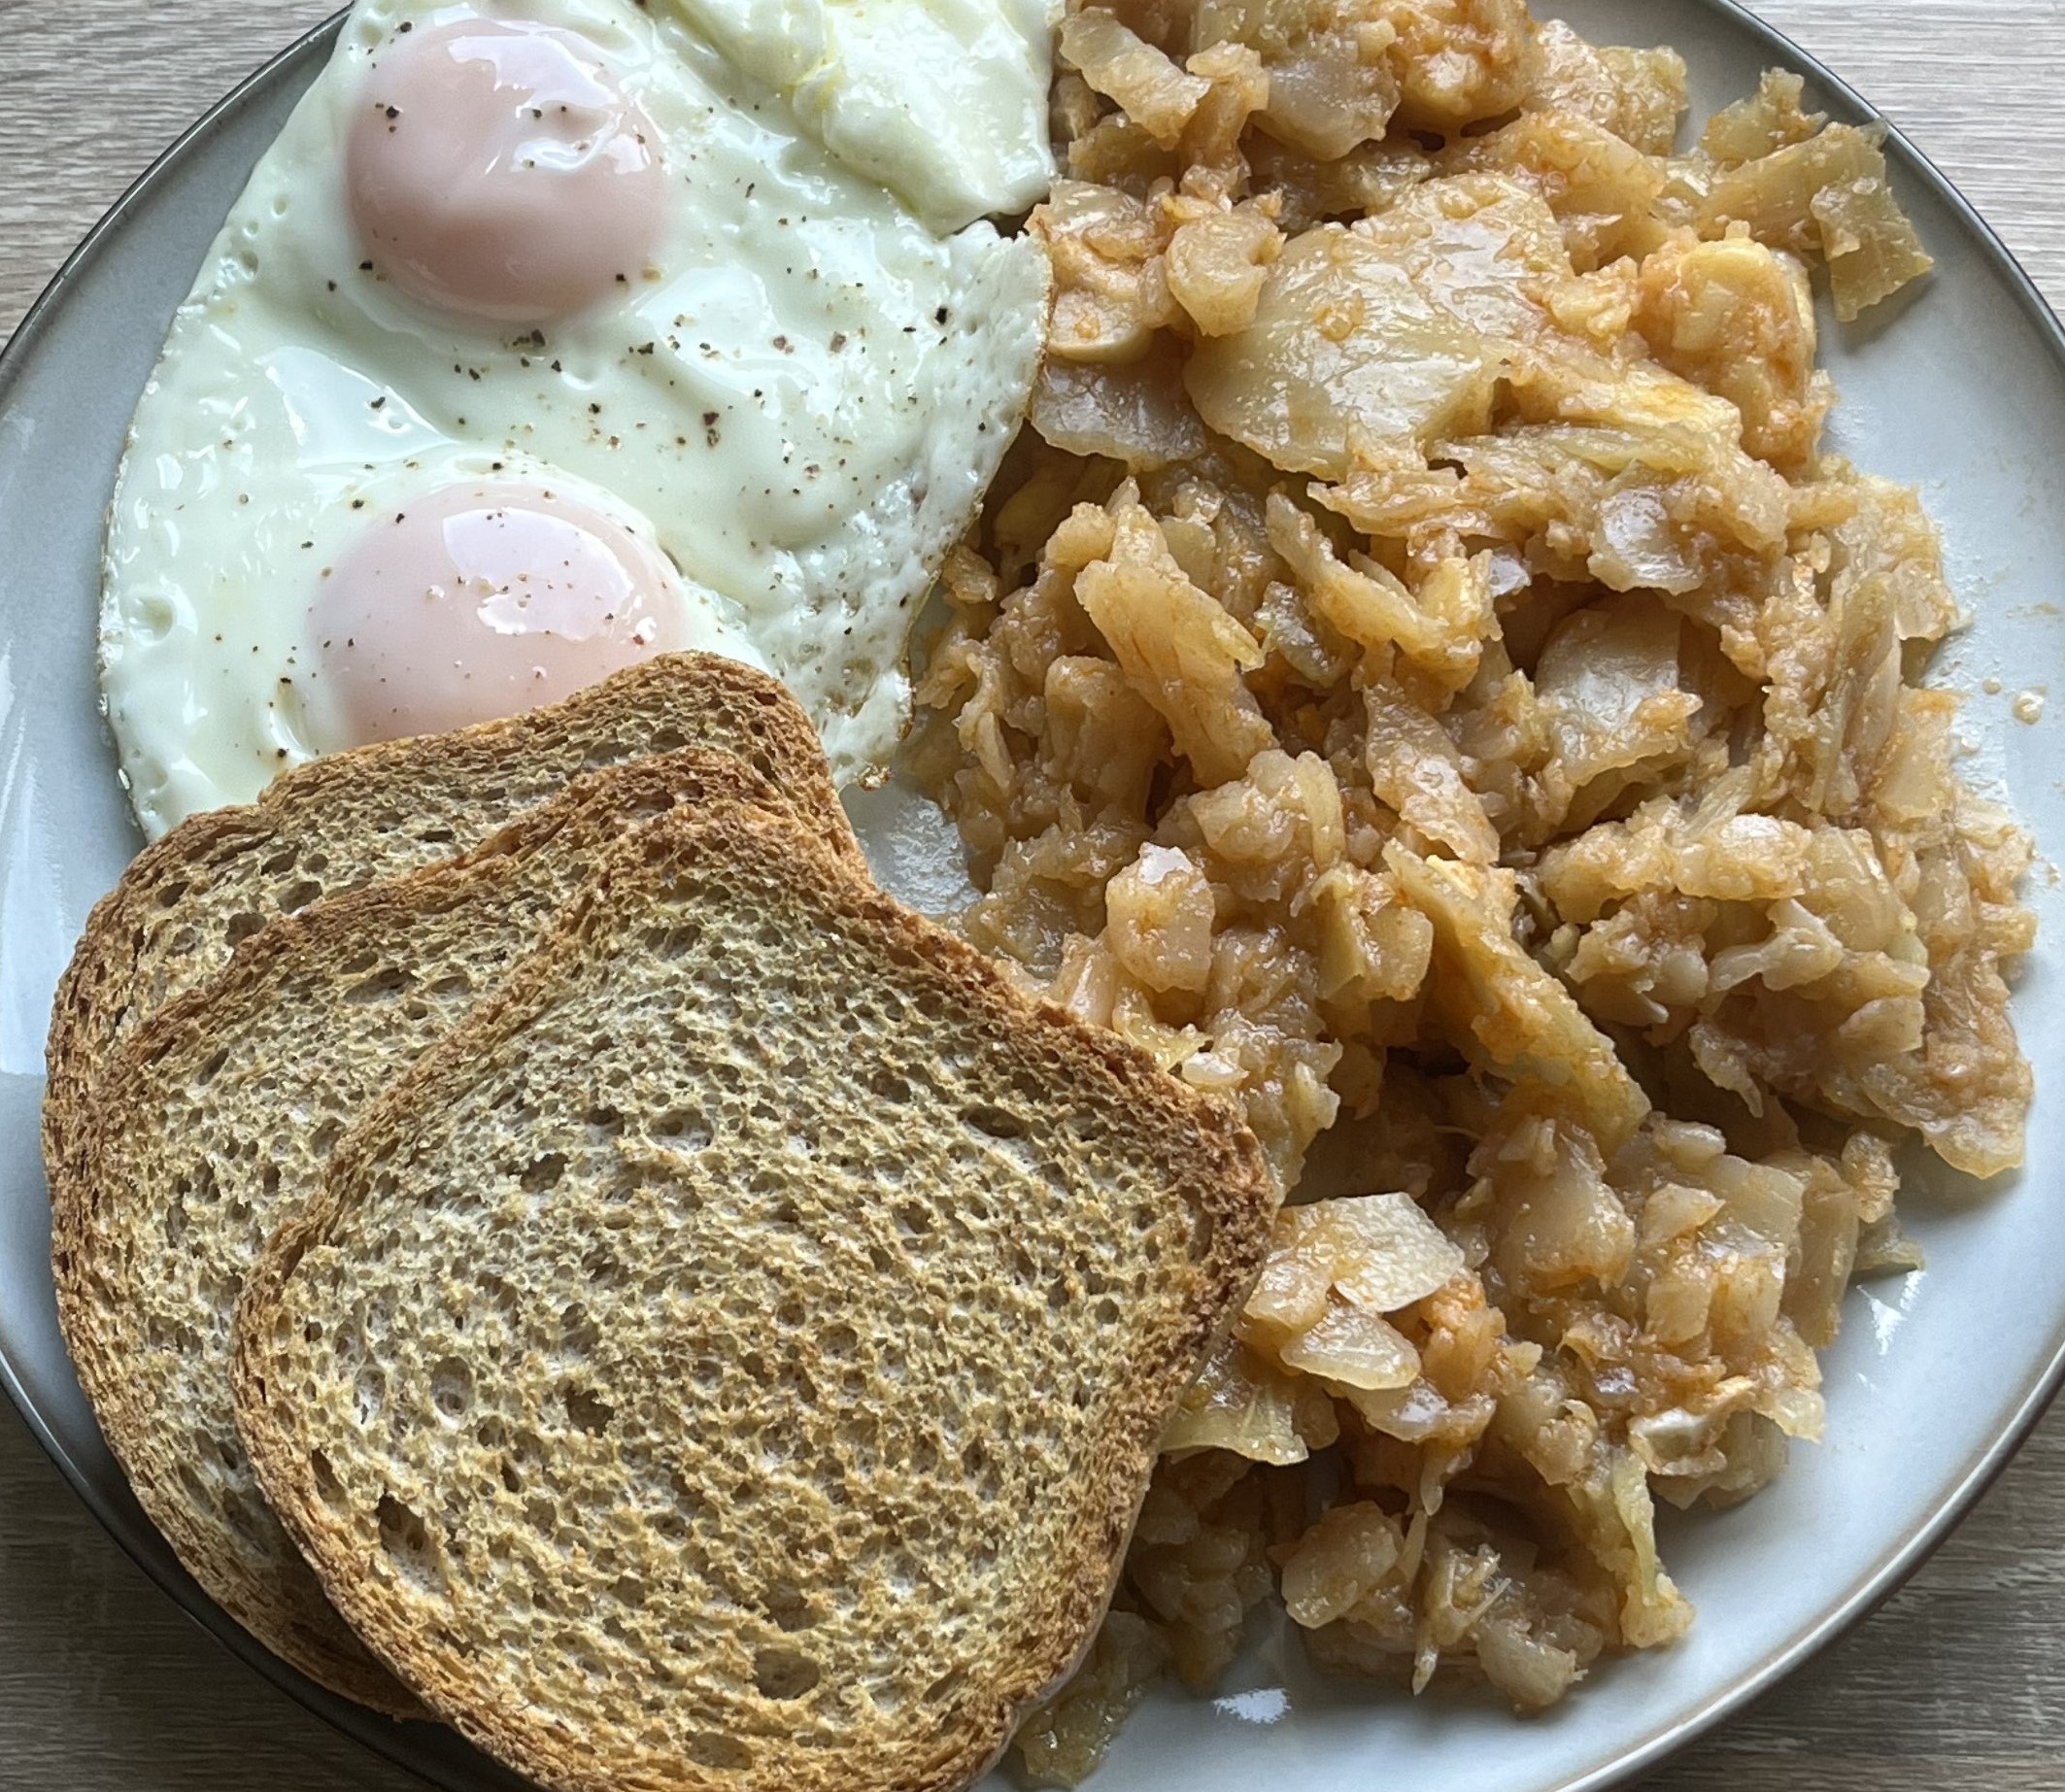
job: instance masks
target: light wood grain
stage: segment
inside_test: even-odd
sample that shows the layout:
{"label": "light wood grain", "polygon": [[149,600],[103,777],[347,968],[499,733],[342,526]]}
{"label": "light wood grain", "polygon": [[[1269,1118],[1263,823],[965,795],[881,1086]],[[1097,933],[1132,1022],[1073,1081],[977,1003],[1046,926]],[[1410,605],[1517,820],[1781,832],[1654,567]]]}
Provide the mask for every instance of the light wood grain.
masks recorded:
{"label": "light wood grain", "polygon": [[[2065,1411],[2046,1425],[1940,1556],[1879,1615],[1743,1717],[1653,1776],[1647,1792],[2055,1792],[2065,1785]],[[0,1788],[65,1788],[67,1792],[400,1792],[416,1784],[328,1730],[243,1668],[174,1608],[97,1529],[11,1413],[0,1417]],[[145,12],[134,0],[0,0],[0,336],[12,327],[73,242],[191,116],[329,8],[329,0],[187,0]],[[2065,118],[2055,72],[2065,68],[2065,0],[1765,0],[1759,11],[1859,87],[1951,175],[2056,301],[2065,298]]]}

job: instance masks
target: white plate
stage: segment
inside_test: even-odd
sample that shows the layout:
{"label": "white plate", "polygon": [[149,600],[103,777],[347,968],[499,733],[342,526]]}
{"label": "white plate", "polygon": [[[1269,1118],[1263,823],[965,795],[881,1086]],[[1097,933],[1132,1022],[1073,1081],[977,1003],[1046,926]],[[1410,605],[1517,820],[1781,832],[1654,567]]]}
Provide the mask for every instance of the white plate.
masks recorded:
{"label": "white plate", "polygon": [[[2022,983],[2017,1016],[2041,1083],[2029,1150],[2039,1173],[1980,1194],[1947,1180],[1908,1194],[1903,1210],[1931,1260],[1927,1272],[1853,1293],[1844,1340],[1826,1356],[1831,1441],[1797,1451],[1788,1477],[1740,1510],[1667,1523],[1665,1557],[1701,1615],[1676,1648],[1610,1663],[1553,1714],[1527,1721],[1474,1699],[1318,1682],[1279,1635],[1261,1638],[1216,1701],[1157,1696],[1125,1731],[1097,1785],[1133,1791],[1244,1792],[1258,1782],[1315,1789],[1407,1775],[1417,1792],[1576,1792],[1635,1773],[1766,1687],[1887,1595],[1941,1538],[2022,1437],[2065,1368],[2065,1208],[2046,1193],[2040,1167],[2065,1154],[2065,1113],[2050,1088],[2065,1060],[2065,1021],[2048,1009],[2065,949],[2060,898],[2041,864],[2032,888],[2046,936]],[[73,1380],[55,1329],[36,1124],[50,995],[87,911],[137,847],[95,702],[92,641],[99,528],[126,422],[175,307],[244,177],[326,52],[326,31],[295,47],[200,122],[121,202],[68,264],[0,361],[0,1378],[81,1496],[153,1577],[241,1656],[341,1728],[453,1792],[516,1783],[445,1732],[374,1718],[316,1689],[271,1659],[198,1593],[134,1505]],[[1871,470],[1919,484],[1945,531],[1955,584],[1975,625],[1943,659],[1938,676],[1973,692],[1991,673],[2006,689],[1967,706],[1978,776],[2006,790],[2042,843],[2065,839],[2065,792],[2048,761],[2059,749],[2056,706],[2033,728],[2011,720],[2013,695],[2065,678],[2054,570],[2065,566],[2065,513],[2050,489],[2065,458],[2065,337],[2020,271],[1943,178],[1895,137],[1895,185],[1940,262],[1935,278],[1863,328],[1825,326],[1827,356],[1843,393],[1833,443]],[[1546,7],[1604,42],[1671,42],[1687,56],[1699,114],[1750,90],[1766,64],[1813,65],[1726,0],[1568,0]],[[1823,75],[1815,103],[1845,118],[1869,116],[1857,98]]]}

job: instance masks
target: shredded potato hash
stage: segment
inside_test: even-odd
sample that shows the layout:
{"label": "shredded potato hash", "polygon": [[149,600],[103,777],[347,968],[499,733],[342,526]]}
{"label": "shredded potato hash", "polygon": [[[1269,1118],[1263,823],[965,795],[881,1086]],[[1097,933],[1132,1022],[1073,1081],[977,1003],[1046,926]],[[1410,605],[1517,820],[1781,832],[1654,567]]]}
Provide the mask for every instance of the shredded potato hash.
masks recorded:
{"label": "shredded potato hash", "polygon": [[1240,1323],[1173,1422],[1112,1616],[1081,1674],[1020,1736],[1035,1781],[1079,1780],[1148,1682],[1167,1669],[1208,1687],[1260,1602],[1279,1597],[1317,1663],[1422,1688],[1435,1674],[1474,1674],[1523,1709],[1553,1705],[1602,1653],[1670,1643],[1693,1617],[1657,1556],[1653,1501],[1719,1506],[1756,1492],[1824,1422],[1816,1364],[1853,1277],[1915,1264],[1893,1214],[1904,1144],[1981,1178],[2018,1164],[2032,1081],[2011,1025],[2003,964],[2031,945],[2025,835],[1955,775],[1951,699],[1916,678],[1958,616],[1916,497],[1824,454],[1811,266],[1846,321],[1930,266],[1891,195],[1877,135],[1806,113],[1799,80],[1777,73],[1677,153],[1685,67],[1670,50],[1597,49],[1510,0],[1104,0],[1070,7],[1053,107],[1066,175],[1031,220],[1058,271],[1048,359],[1027,430],[947,576],[952,620],[931,649],[917,766],[957,819],[984,894],[964,926],[1042,993],[1243,1107],[1288,1196],[1272,1257]]}

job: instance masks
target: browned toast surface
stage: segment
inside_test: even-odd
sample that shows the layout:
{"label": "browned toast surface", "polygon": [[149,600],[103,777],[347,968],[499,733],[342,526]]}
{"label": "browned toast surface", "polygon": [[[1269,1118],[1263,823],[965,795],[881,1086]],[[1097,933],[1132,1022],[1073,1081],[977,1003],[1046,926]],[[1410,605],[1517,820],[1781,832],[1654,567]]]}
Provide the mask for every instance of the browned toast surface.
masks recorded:
{"label": "browned toast surface", "polygon": [[238,1417],[266,1491],[341,1611],[434,1711],[547,1787],[912,1792],[965,1786],[995,1758],[1021,1713],[1073,1665],[1106,1604],[1167,1417],[1260,1268],[1274,1200],[1257,1146],[1240,1123],[1116,1039],[1020,997],[972,950],[890,901],[789,818],[737,806],[666,816],[625,844],[513,977],[370,1110],[336,1152],[320,1200],[273,1239],[238,1316]]}
{"label": "browned toast surface", "polygon": [[332,1688],[386,1710],[421,1714],[338,1618],[263,1501],[235,1429],[229,1384],[229,1326],[246,1268],[273,1228],[294,1214],[319,1185],[331,1147],[367,1104],[501,978],[616,840],[674,805],[713,800],[779,802],[769,783],[737,759],[691,749],[589,775],[469,861],[373,885],[275,922],[242,944],[221,975],[173,1001],[125,1037],[107,1064],[91,1109],[79,1117],[77,1166],[53,1166],[53,1261],[62,1325],[81,1379],[142,1504],[205,1590],[279,1654]]}
{"label": "browned toast surface", "polygon": [[445,735],[383,743],[319,760],[278,779],[255,804],[194,815],[143,852],[93,912],[56,995],[47,1051],[46,1160],[59,1163],[74,1147],[74,1124],[89,1103],[98,1070],[116,1044],[165,1003],[220,972],[239,940],[320,900],[474,851],[585,773],[691,746],[730,752],[850,846],[851,839],[810,721],[776,680],[714,655],[683,654],[649,660],[550,708]]}

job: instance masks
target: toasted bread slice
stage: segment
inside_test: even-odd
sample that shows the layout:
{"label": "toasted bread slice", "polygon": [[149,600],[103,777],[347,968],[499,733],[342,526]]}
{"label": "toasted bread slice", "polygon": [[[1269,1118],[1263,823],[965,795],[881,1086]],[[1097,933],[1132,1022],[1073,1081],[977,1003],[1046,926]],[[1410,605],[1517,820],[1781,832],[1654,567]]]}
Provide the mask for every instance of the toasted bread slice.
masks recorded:
{"label": "toasted bread slice", "polygon": [[687,653],[647,661],[556,706],[450,734],[385,743],[317,761],[278,779],[254,805],[197,814],[146,850],[94,910],[56,994],[48,1044],[44,1141],[47,1164],[69,1154],[100,1065],[119,1040],[168,1000],[220,972],[237,942],[266,923],[330,896],[460,856],[562,791],[582,773],[690,746],[725,750],[744,761],[843,842],[852,842],[813,728],[805,713],[773,678],[720,657]]}
{"label": "toasted bread slice", "polygon": [[234,1426],[229,1376],[230,1320],[246,1269],[266,1237],[316,1191],[335,1138],[524,954],[616,839],[677,802],[780,800],[764,779],[729,756],[688,750],[590,776],[502,836],[496,850],[322,902],[246,940],[220,978],[175,1000],[125,1039],[109,1063],[83,1135],[79,1173],[60,1171],[53,1184],[53,1259],[61,1322],[81,1380],[142,1505],[202,1587],[273,1650],[331,1689],[398,1714],[422,1713],[351,1636],[264,1504]]}
{"label": "toasted bread slice", "polygon": [[971,949],[886,898],[788,820],[737,808],[666,816],[624,845],[528,963],[371,1111],[336,1152],[320,1200],[268,1246],[238,1317],[238,1417],[266,1491],[341,1611],[432,1710],[548,1788],[759,1792],[927,1792],[967,1785],[1003,1747],[1019,1715],[1074,1664],[1106,1605],[1166,1419],[1260,1268],[1274,1200],[1258,1147],[1228,1107],[1195,1094],[1127,1044],[1018,995]]}

